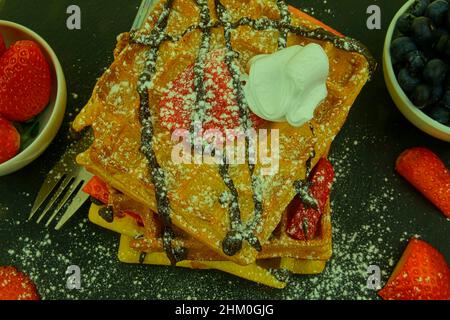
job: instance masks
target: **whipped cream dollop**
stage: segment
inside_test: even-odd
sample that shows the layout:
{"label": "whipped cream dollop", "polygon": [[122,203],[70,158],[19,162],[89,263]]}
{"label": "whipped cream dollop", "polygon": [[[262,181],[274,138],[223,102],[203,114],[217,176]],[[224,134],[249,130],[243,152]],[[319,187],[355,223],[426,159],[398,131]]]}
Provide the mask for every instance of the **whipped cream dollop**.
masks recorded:
{"label": "whipped cream dollop", "polygon": [[313,118],[315,109],[328,95],[326,83],[329,72],[329,62],[328,57],[322,47],[316,44],[310,44],[304,47],[298,45],[289,47],[272,54],[255,56],[250,62],[250,71],[247,77],[244,92],[250,108],[255,114],[264,119],[275,122],[287,121],[291,125],[297,127],[301,126]]}

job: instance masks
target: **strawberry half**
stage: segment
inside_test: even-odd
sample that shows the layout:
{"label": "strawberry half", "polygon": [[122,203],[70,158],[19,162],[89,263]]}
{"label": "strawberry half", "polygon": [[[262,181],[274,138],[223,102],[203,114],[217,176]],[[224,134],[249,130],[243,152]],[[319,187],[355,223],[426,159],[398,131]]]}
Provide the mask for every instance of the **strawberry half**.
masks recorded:
{"label": "strawberry half", "polygon": [[20,147],[21,138],[18,132],[11,122],[5,119],[0,116],[0,164],[5,162],[16,156],[19,151]]}
{"label": "strawberry half", "polygon": [[40,298],[35,285],[30,278],[23,273],[19,271],[15,268],[11,266],[0,267],[0,300],[40,300]]}
{"label": "strawberry half", "polygon": [[300,196],[296,196],[287,208],[288,220],[286,231],[292,238],[299,240],[308,240],[313,239],[316,235],[320,220],[325,210],[326,204],[330,194],[334,176],[334,172],[332,164],[326,159],[322,158],[318,163],[311,174],[310,179],[310,186],[308,192],[317,202],[318,206],[316,209],[308,206],[303,203]]}
{"label": "strawberry half", "polygon": [[[205,120],[202,127],[204,130],[217,129],[224,132],[224,129],[234,129],[239,128],[240,122],[239,108],[236,100],[236,96],[232,84],[232,78],[227,65],[224,59],[226,54],[224,50],[216,50],[209,53],[206,60],[204,68],[205,98],[206,107],[204,116]],[[194,65],[191,65],[174,79],[163,92],[160,102],[160,116],[161,124],[166,128],[171,131],[178,129],[184,129],[189,130],[191,123],[191,116],[196,107],[196,96],[194,90]],[[259,127],[266,121],[253,114],[249,109],[250,119],[252,120],[254,129]]]}
{"label": "strawberry half", "polygon": [[49,101],[51,89],[51,78],[49,65],[39,47],[35,42],[26,40],[27,41],[19,41],[12,45],[0,58],[0,114],[12,121],[24,122],[32,118],[42,112],[47,105]]}
{"label": "strawberry half", "polygon": [[408,181],[447,216],[450,218],[450,172],[440,158],[431,151],[425,148],[414,148],[405,151],[398,157],[396,164],[396,171]]}
{"label": "strawberry half", "polygon": [[450,300],[450,271],[443,255],[429,244],[427,242],[414,238],[410,241],[388,282],[384,288],[377,293],[385,300]]}
{"label": "strawberry half", "polygon": [[0,58],[6,51],[6,47],[5,42],[2,35],[0,33]]}

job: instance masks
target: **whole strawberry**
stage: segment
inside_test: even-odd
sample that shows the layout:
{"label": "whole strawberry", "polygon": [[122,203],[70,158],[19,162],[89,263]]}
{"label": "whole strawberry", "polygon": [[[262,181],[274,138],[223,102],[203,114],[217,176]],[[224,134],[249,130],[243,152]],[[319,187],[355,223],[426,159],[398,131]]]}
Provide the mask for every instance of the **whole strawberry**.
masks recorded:
{"label": "whole strawberry", "polygon": [[12,123],[5,119],[0,116],[0,164],[5,162],[16,156],[20,148],[20,143],[21,139],[19,134],[15,127],[12,124]]}
{"label": "whole strawberry", "polygon": [[1,34],[0,35],[0,58],[6,51],[6,47],[5,42]]}
{"label": "whole strawberry", "polygon": [[15,268],[10,266],[0,267],[0,300],[40,300],[36,287],[29,277],[19,271]]}
{"label": "whole strawberry", "polygon": [[385,300],[450,300],[450,271],[443,255],[428,243],[413,237],[410,241],[388,282],[384,288],[377,293]]}
{"label": "whole strawberry", "polygon": [[43,111],[49,102],[51,87],[51,78],[49,65],[40,49],[38,45],[32,41],[18,41],[9,48],[0,58],[0,114],[12,121],[24,122],[34,117]]}

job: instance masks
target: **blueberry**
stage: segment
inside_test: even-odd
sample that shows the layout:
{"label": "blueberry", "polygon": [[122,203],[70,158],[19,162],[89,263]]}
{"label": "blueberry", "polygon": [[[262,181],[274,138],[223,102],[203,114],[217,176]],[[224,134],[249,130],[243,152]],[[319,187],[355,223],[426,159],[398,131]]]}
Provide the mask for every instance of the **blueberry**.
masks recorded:
{"label": "blueberry", "polygon": [[433,34],[435,27],[432,21],[427,17],[416,17],[413,21],[411,28],[412,34],[413,39],[418,45],[426,47],[431,45],[433,41]]}
{"label": "blueberry", "polygon": [[445,23],[448,13],[449,5],[447,1],[443,0],[437,0],[428,5],[428,6],[426,10],[425,15],[431,19],[434,23],[436,25],[442,25]]}
{"label": "blueberry", "polygon": [[442,105],[443,104],[439,104],[430,109],[428,113],[430,117],[439,122],[445,125],[449,124],[450,122],[450,109],[447,108]]}
{"label": "blueberry", "polygon": [[411,30],[412,23],[415,17],[415,16],[409,13],[405,13],[401,15],[397,22],[397,30],[403,34],[407,35],[410,34]]}
{"label": "blueberry", "polygon": [[444,90],[443,86],[436,86],[431,89],[430,99],[429,97],[428,105],[433,105],[439,102],[442,98],[444,94]]}
{"label": "blueberry", "polygon": [[450,26],[450,9],[447,14],[447,26]]}
{"label": "blueberry", "polygon": [[406,93],[410,93],[414,90],[416,86],[420,84],[420,80],[412,75],[408,69],[405,68],[401,70],[400,71],[398,75],[398,81],[400,86]]}
{"label": "blueberry", "polygon": [[441,54],[445,54],[447,46],[449,40],[449,36],[448,34],[445,34],[441,35],[435,46],[436,51]]}
{"label": "blueberry", "polygon": [[391,53],[392,57],[396,62],[403,61],[406,57],[406,56],[409,52],[417,50],[417,48],[411,38],[407,37],[399,37],[392,41],[391,46]]}
{"label": "blueberry", "polygon": [[448,77],[444,83],[444,89],[448,91],[450,91],[450,77]]}
{"label": "blueberry", "polygon": [[424,79],[429,83],[435,85],[441,84],[444,80],[446,76],[448,69],[448,68],[445,62],[439,59],[433,59],[428,62],[424,69],[423,74]]}
{"label": "blueberry", "polygon": [[[443,49],[443,52],[441,54],[450,59],[450,40],[448,40]],[[450,37],[448,38],[450,39]]]}
{"label": "blueberry", "polygon": [[425,56],[421,51],[416,50],[410,52],[406,55],[406,59],[408,62],[408,68],[410,72],[414,74],[419,73],[421,73],[425,66],[427,62],[427,60]]}
{"label": "blueberry", "polygon": [[448,30],[444,27],[438,27],[440,28],[436,28],[434,32],[435,38],[437,40],[443,35],[448,35]]}
{"label": "blueberry", "polygon": [[448,109],[450,109],[450,91],[448,90],[447,90],[442,98],[441,102],[442,106],[443,106]]}
{"label": "blueberry", "polygon": [[420,16],[424,14],[429,4],[429,0],[416,0],[411,6],[409,10],[410,13],[416,16]]}
{"label": "blueberry", "polygon": [[421,109],[425,107],[427,105],[431,95],[431,90],[429,86],[424,84],[419,84],[414,90],[410,96],[411,100],[415,106]]}

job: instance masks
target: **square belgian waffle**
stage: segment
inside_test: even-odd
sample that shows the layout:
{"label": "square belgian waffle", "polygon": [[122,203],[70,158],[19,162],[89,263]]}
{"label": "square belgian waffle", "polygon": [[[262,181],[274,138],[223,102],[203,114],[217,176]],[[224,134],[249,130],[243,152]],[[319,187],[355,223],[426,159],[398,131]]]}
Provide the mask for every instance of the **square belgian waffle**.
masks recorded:
{"label": "square belgian waffle", "polygon": [[[356,41],[339,35],[281,1],[231,0],[167,0],[159,3],[141,30],[121,35],[116,49],[114,62],[99,80],[88,103],[75,120],[73,126],[77,130],[92,126],[95,138],[91,147],[77,157],[77,162],[105,181],[112,187],[149,210],[157,212],[163,224],[161,234],[156,235],[172,265],[186,259],[191,254],[183,239],[177,239],[176,234],[185,234],[191,242],[205,248],[216,260],[232,262],[243,266],[254,265],[257,258],[291,257],[296,259],[327,260],[331,253],[331,226],[329,210],[322,219],[322,231],[319,239],[308,241],[296,241],[282,234],[274,238],[273,232],[282,221],[285,209],[296,194],[294,183],[306,180],[310,171],[321,158],[325,157],[334,138],[340,130],[355,99],[368,79],[373,65],[369,54],[364,47]],[[193,66],[195,103],[192,107],[192,119],[206,119],[205,98],[208,94],[203,80],[205,61],[210,52],[222,52],[221,60],[226,64],[236,101],[241,127],[248,130],[252,125],[241,82],[241,74],[248,71],[248,61],[256,55],[272,53],[293,45],[316,43],[322,46],[329,58],[330,72],[327,80],[328,96],[317,108],[313,120],[301,127],[295,128],[285,123],[264,123],[261,128],[280,131],[280,170],[273,176],[260,175],[261,165],[252,166],[247,162],[241,165],[181,165],[172,163],[171,151],[175,144],[171,139],[171,133],[161,118],[161,100],[165,92],[170,91],[174,80],[188,68]],[[224,193],[230,194],[228,206],[219,201]]]}

